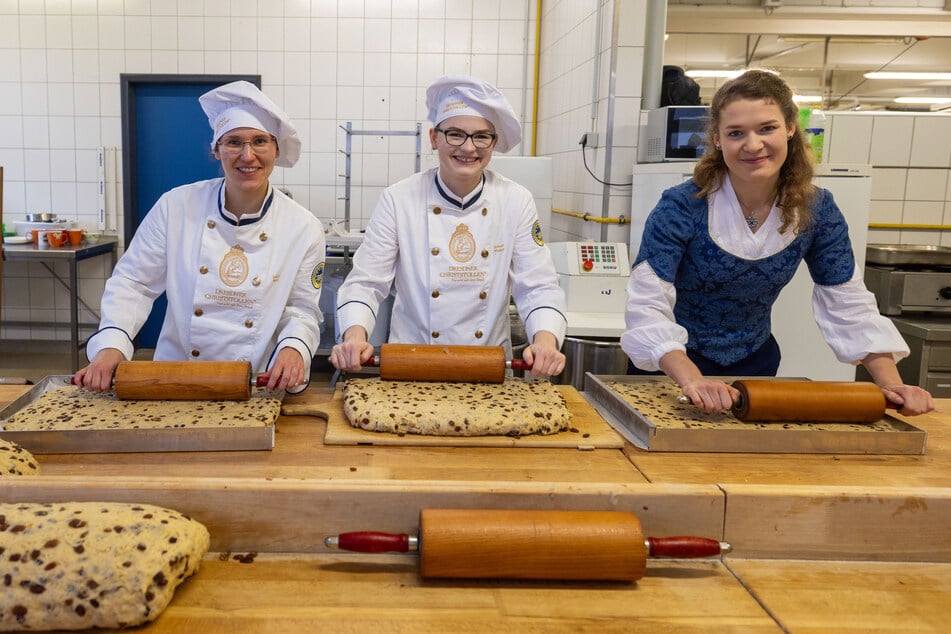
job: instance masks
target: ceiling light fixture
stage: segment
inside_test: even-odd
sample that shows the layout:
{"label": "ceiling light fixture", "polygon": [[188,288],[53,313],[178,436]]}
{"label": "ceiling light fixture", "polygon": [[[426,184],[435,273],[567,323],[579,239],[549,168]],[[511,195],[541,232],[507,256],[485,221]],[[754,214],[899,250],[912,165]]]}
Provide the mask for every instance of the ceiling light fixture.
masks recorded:
{"label": "ceiling light fixture", "polygon": [[951,104],[951,97],[899,97],[894,99],[895,103],[916,104]]}
{"label": "ceiling light fixture", "polygon": [[[747,68],[748,69],[730,70],[686,70],[685,74],[690,77],[695,78],[724,78],[731,79],[736,77],[751,69]],[[779,75],[777,71],[765,68],[758,68],[755,70],[761,70]]]}
{"label": "ceiling light fixture", "polygon": [[819,103],[822,101],[822,97],[819,95],[801,95],[795,94],[793,97],[793,101],[796,103]]}
{"label": "ceiling light fixture", "polygon": [[745,70],[689,70],[684,73],[691,78],[723,78],[732,79],[742,74]]}
{"label": "ceiling light fixture", "polygon": [[866,79],[883,79],[900,80],[904,79],[911,80],[942,80],[951,81],[951,72],[871,72],[863,74]]}

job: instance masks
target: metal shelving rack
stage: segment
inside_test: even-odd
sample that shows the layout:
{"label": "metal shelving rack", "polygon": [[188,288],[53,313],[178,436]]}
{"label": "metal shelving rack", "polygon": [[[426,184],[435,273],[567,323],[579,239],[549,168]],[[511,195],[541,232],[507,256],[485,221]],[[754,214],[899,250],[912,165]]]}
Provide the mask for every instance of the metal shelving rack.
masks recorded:
{"label": "metal shelving rack", "polygon": [[345,179],[344,206],[344,227],[349,233],[350,229],[351,175],[352,136],[415,136],[415,167],[414,172],[419,172],[421,164],[421,123],[417,122],[414,130],[355,130],[352,126],[352,122],[348,121],[345,125],[338,126],[346,132],[345,150],[340,150],[345,156],[345,173],[340,175]]}

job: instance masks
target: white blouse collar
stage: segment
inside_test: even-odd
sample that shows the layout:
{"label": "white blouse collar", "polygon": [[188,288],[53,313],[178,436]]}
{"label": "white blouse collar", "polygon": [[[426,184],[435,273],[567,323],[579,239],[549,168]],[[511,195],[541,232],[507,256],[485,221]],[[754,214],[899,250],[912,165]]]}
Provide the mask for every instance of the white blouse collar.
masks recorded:
{"label": "white blouse collar", "polygon": [[788,246],[796,236],[792,228],[788,228],[783,234],[779,232],[782,220],[782,212],[774,202],[769,214],[755,233],[749,228],[746,222],[728,174],[724,174],[720,188],[708,196],[708,221],[711,237],[716,244],[729,253],[745,259],[758,259],[771,256]]}

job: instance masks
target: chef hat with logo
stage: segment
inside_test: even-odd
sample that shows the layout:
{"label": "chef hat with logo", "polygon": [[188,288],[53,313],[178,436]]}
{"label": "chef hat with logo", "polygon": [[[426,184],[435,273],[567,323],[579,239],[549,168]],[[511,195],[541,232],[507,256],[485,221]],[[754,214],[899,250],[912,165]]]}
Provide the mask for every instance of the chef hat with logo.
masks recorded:
{"label": "chef hat with logo", "polygon": [[200,97],[199,101],[213,131],[211,145],[213,150],[217,141],[226,133],[237,128],[247,127],[265,131],[277,139],[279,154],[275,164],[286,167],[292,167],[300,157],[301,145],[296,129],[285,112],[255,86],[247,81],[235,81],[207,92]]}
{"label": "chef hat with logo", "polygon": [[457,116],[477,116],[486,119],[494,126],[498,139],[496,149],[500,152],[507,152],[516,146],[521,140],[521,127],[512,106],[497,88],[475,77],[460,75],[449,75],[438,78],[427,90],[426,99],[428,118],[436,127],[444,120]]}

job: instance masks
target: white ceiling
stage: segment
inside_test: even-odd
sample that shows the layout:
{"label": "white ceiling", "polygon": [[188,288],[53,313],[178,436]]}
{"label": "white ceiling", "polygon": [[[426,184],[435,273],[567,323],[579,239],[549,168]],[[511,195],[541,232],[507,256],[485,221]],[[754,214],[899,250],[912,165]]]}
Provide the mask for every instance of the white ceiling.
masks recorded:
{"label": "white ceiling", "polygon": [[[753,66],[777,69],[799,94],[823,95],[827,109],[883,109],[899,96],[951,96],[951,81],[937,82],[892,81],[864,79],[863,73],[874,70],[951,72],[951,0],[668,0],[664,63],[691,69],[740,69]],[[721,80],[700,80],[703,97],[708,100]]]}

